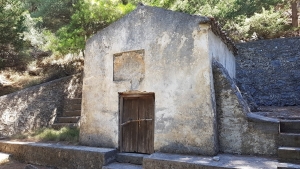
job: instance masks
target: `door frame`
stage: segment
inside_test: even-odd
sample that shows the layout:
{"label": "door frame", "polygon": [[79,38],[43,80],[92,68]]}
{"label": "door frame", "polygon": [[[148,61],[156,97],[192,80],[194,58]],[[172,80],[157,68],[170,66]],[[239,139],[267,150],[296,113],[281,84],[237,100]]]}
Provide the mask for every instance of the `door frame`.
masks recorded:
{"label": "door frame", "polygon": [[123,110],[123,102],[124,98],[131,98],[148,97],[153,97],[154,103],[153,121],[153,125],[152,134],[153,135],[152,139],[153,139],[151,142],[152,142],[151,149],[152,149],[150,153],[154,153],[154,136],[155,122],[155,93],[153,92],[149,92],[131,91],[127,91],[125,92],[118,92],[119,96],[119,110],[118,114],[119,118],[118,125],[118,139],[119,137],[118,146],[118,150],[121,151],[122,141],[122,128],[121,124],[123,119],[122,118],[121,114]]}

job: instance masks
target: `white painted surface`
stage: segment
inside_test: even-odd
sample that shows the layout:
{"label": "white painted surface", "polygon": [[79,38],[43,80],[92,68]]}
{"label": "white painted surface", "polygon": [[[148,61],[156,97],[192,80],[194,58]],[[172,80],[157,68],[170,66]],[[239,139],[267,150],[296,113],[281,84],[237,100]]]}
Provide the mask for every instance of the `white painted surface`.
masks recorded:
{"label": "white painted surface", "polygon": [[[87,145],[118,148],[118,92],[133,90],[146,91],[155,93],[155,122],[154,147],[155,151],[214,155],[217,151],[216,124],[214,97],[212,79],[211,62],[208,50],[208,31],[209,25],[204,24],[198,25],[205,18],[149,7],[139,7],[138,9],[100,32],[87,42],[84,73],[83,92],[83,103],[81,124],[80,143]],[[131,80],[123,81],[113,81],[113,55],[121,52],[145,49],[144,61],[145,67],[144,78],[137,84],[132,85]]]}

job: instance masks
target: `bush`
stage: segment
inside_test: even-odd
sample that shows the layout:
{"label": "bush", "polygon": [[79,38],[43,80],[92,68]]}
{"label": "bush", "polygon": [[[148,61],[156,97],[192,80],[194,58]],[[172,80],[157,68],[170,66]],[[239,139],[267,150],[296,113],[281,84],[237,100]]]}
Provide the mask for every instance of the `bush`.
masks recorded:
{"label": "bush", "polygon": [[225,25],[225,29],[229,30],[230,34],[231,37],[235,40],[244,40],[248,41],[249,40],[264,39],[277,38],[281,36],[287,31],[290,26],[288,25],[287,20],[288,20],[286,15],[284,15],[282,11],[275,11],[273,7],[269,10],[266,10],[263,8],[261,13],[256,13],[248,19],[246,16],[240,16],[235,19],[235,21],[229,22]]}

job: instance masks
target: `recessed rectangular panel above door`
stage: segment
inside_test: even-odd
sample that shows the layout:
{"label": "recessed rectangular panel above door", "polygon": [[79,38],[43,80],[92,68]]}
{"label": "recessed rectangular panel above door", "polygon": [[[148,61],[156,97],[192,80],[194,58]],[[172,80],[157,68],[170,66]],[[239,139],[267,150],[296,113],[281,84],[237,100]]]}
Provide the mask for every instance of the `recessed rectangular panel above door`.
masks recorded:
{"label": "recessed rectangular panel above door", "polygon": [[155,107],[154,103],[155,99],[154,97],[154,93],[120,93],[120,152],[130,152],[145,153],[150,154],[154,152],[154,107]]}

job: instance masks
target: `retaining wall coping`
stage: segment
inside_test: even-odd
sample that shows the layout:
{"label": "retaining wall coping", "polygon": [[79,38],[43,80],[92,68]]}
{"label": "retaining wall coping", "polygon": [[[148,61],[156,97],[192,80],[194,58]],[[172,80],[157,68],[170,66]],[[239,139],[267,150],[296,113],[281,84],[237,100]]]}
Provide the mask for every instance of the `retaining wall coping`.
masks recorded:
{"label": "retaining wall coping", "polygon": [[280,121],[280,120],[275,118],[267,117],[260,115],[259,115],[255,113],[247,113],[247,116],[248,120],[252,121],[253,122],[260,122],[275,123],[279,123]]}

